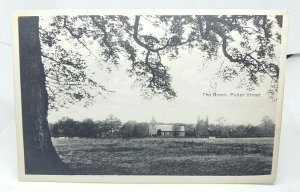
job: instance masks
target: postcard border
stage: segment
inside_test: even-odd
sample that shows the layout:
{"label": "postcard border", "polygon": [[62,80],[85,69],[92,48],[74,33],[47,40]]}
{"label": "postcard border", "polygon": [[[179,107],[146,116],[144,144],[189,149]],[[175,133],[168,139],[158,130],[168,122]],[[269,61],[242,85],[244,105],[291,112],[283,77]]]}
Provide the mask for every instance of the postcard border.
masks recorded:
{"label": "postcard border", "polygon": [[[193,9],[109,9],[97,9],[88,9],[86,10],[25,10],[15,11],[12,18],[13,36],[14,85],[15,102],[17,137],[18,176],[21,181],[39,181],[62,182],[89,182],[112,183],[195,183],[273,183],[276,177],[277,172],[279,148],[281,127],[282,110],[284,91],[284,86],[287,46],[288,16],[288,11],[280,10],[243,10],[237,9],[229,10],[207,9],[209,10]],[[69,15],[92,14],[101,14],[105,15],[110,14],[124,14],[128,15],[143,14],[156,14],[167,15],[165,14],[184,15],[198,14],[205,15],[245,15],[249,14],[254,15],[283,15],[282,40],[280,60],[280,69],[278,91],[277,111],[272,164],[272,171],[271,175],[239,176],[146,176],[140,175],[134,176],[92,175],[31,175],[25,174],[23,136],[21,97],[19,48],[18,25],[18,16],[32,16],[55,15],[63,15],[65,14]]]}

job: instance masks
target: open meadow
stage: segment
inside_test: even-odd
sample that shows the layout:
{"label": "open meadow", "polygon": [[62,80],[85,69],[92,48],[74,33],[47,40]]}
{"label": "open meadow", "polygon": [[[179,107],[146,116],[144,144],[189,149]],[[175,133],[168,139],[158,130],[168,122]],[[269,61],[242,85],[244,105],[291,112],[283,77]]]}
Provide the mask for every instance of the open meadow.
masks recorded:
{"label": "open meadow", "polygon": [[214,139],[202,138],[152,138],[130,139],[109,139],[97,138],[93,139],[79,138],[52,138],[53,143],[61,159],[74,170],[75,174],[108,175],[266,175],[271,173],[273,148],[273,138],[218,138]]}

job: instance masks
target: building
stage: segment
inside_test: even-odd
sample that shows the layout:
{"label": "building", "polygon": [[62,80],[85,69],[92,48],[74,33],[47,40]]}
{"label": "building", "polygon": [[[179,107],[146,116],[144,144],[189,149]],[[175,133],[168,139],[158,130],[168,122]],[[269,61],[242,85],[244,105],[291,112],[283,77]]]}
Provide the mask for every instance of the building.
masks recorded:
{"label": "building", "polygon": [[149,124],[148,136],[153,136],[157,134],[157,123],[152,115],[152,118]]}
{"label": "building", "polygon": [[151,136],[171,137],[185,137],[185,129],[184,125],[176,124],[167,124],[159,123],[155,121],[154,117],[153,116],[149,124],[149,128],[148,135]]}

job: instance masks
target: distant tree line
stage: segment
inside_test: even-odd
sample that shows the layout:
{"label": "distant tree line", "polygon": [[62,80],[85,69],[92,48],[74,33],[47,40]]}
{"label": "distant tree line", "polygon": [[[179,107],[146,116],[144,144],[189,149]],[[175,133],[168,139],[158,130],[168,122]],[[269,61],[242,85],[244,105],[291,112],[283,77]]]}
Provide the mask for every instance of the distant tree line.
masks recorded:
{"label": "distant tree line", "polygon": [[50,124],[50,132],[52,137],[70,137],[68,138],[77,137],[91,138],[102,137],[119,137],[120,135],[120,129],[122,124],[120,120],[112,115],[109,115],[105,120],[101,121],[94,121],[91,119],[86,119],[82,121],[77,121],[70,118],[64,118],[53,124]]}
{"label": "distant tree line", "polygon": [[145,137],[149,136],[149,124],[147,123],[139,123],[135,121],[129,121],[125,123],[124,124],[121,128],[121,137],[126,138],[134,137],[136,138]]}
{"label": "distant tree line", "polygon": [[82,121],[77,121],[70,118],[64,118],[55,123],[50,124],[50,132],[52,137],[66,137],[71,138],[75,137],[92,138],[98,138],[96,137],[105,138],[109,138],[113,137],[118,138],[132,138],[147,137],[148,135],[149,127],[148,123],[139,123],[135,121],[128,121],[122,125],[121,121],[117,118],[110,114],[105,120],[101,121],[94,121],[91,119],[86,119]]}
{"label": "distant tree line", "polygon": [[[66,137],[71,138],[75,137],[92,138],[100,137],[101,138],[141,138],[150,136],[149,131],[149,124],[145,122],[128,121],[122,125],[122,122],[117,118],[111,115],[102,121],[93,121],[92,119],[88,119],[81,121],[77,121],[70,118],[64,118],[53,124],[50,124],[50,132],[52,137]],[[181,131],[181,127],[184,127],[184,137],[201,137],[205,138],[209,137],[226,138],[235,138],[258,137],[274,137],[275,125],[270,117],[265,116],[259,125],[223,125],[225,120],[221,118],[215,123],[209,123],[209,119],[198,119],[196,124],[188,124],[178,123],[173,125],[172,129],[174,137],[179,137],[179,132]],[[156,135],[150,135],[153,136],[161,136],[161,131],[159,128]]]}
{"label": "distant tree line", "polygon": [[185,127],[185,136],[188,137],[208,137],[231,138],[235,138],[258,137],[274,137],[275,131],[275,125],[271,118],[267,116],[264,116],[259,125],[250,125],[252,124],[245,125],[225,125],[222,123],[226,120],[225,119],[221,118],[217,120],[217,123],[213,124],[209,122],[208,117],[204,120],[198,118],[198,120],[196,124],[196,126],[192,124],[187,124]]}

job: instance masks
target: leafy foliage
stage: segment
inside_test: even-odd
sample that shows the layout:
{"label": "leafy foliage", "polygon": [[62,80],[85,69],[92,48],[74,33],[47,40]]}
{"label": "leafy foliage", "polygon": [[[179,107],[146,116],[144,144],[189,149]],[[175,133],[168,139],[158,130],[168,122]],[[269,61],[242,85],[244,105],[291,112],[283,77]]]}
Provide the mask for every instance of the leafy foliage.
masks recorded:
{"label": "leafy foliage", "polygon": [[94,121],[91,119],[86,119],[82,121],[76,121],[72,119],[68,118],[64,118],[55,123],[50,125],[50,131],[52,136],[55,137],[70,137],[68,138],[77,137],[91,138],[102,137],[119,137],[120,130],[121,126],[121,121],[115,117],[111,115],[102,121]]}
{"label": "leafy foliage", "polygon": [[208,116],[205,121],[202,119],[198,118],[196,125],[195,132],[196,132],[196,136],[199,137],[208,137],[209,133],[208,131],[209,127],[209,125]]}
{"label": "leafy foliage", "polygon": [[[170,60],[179,59],[181,50],[199,50],[205,55],[207,60],[212,60],[223,55],[229,63],[220,71],[219,76],[225,80],[232,80],[242,73],[246,76],[246,80],[241,81],[241,86],[245,86],[250,90],[259,85],[268,77],[271,81],[269,94],[276,97],[279,73],[278,59],[276,53],[281,40],[280,28],[282,27],[282,16],[250,15],[184,15],[180,16],[168,15],[137,15],[133,17],[122,15],[81,15],[77,16],[63,16],[45,17],[43,23],[40,27],[40,40],[42,44],[43,60],[46,65],[47,86],[51,108],[57,108],[54,101],[59,101],[57,106],[65,106],[69,103],[85,100],[85,105],[89,105],[97,94],[105,94],[110,92],[103,84],[94,81],[88,71],[88,64],[92,58],[98,62],[100,68],[105,69],[109,72],[117,68],[125,59],[131,63],[127,71],[129,76],[136,79],[135,83],[141,88],[141,94],[146,98],[151,98],[156,95],[160,95],[167,99],[172,99],[176,97],[176,91],[172,86],[172,77],[169,72],[169,67],[162,62],[165,57]],[[155,31],[143,30],[149,25],[153,26]]]}
{"label": "leafy foliage", "polygon": [[128,138],[135,137],[133,138],[143,137],[147,137],[148,135],[148,131],[149,127],[148,123],[139,123],[135,121],[128,121],[121,127],[120,134],[122,138]]}

